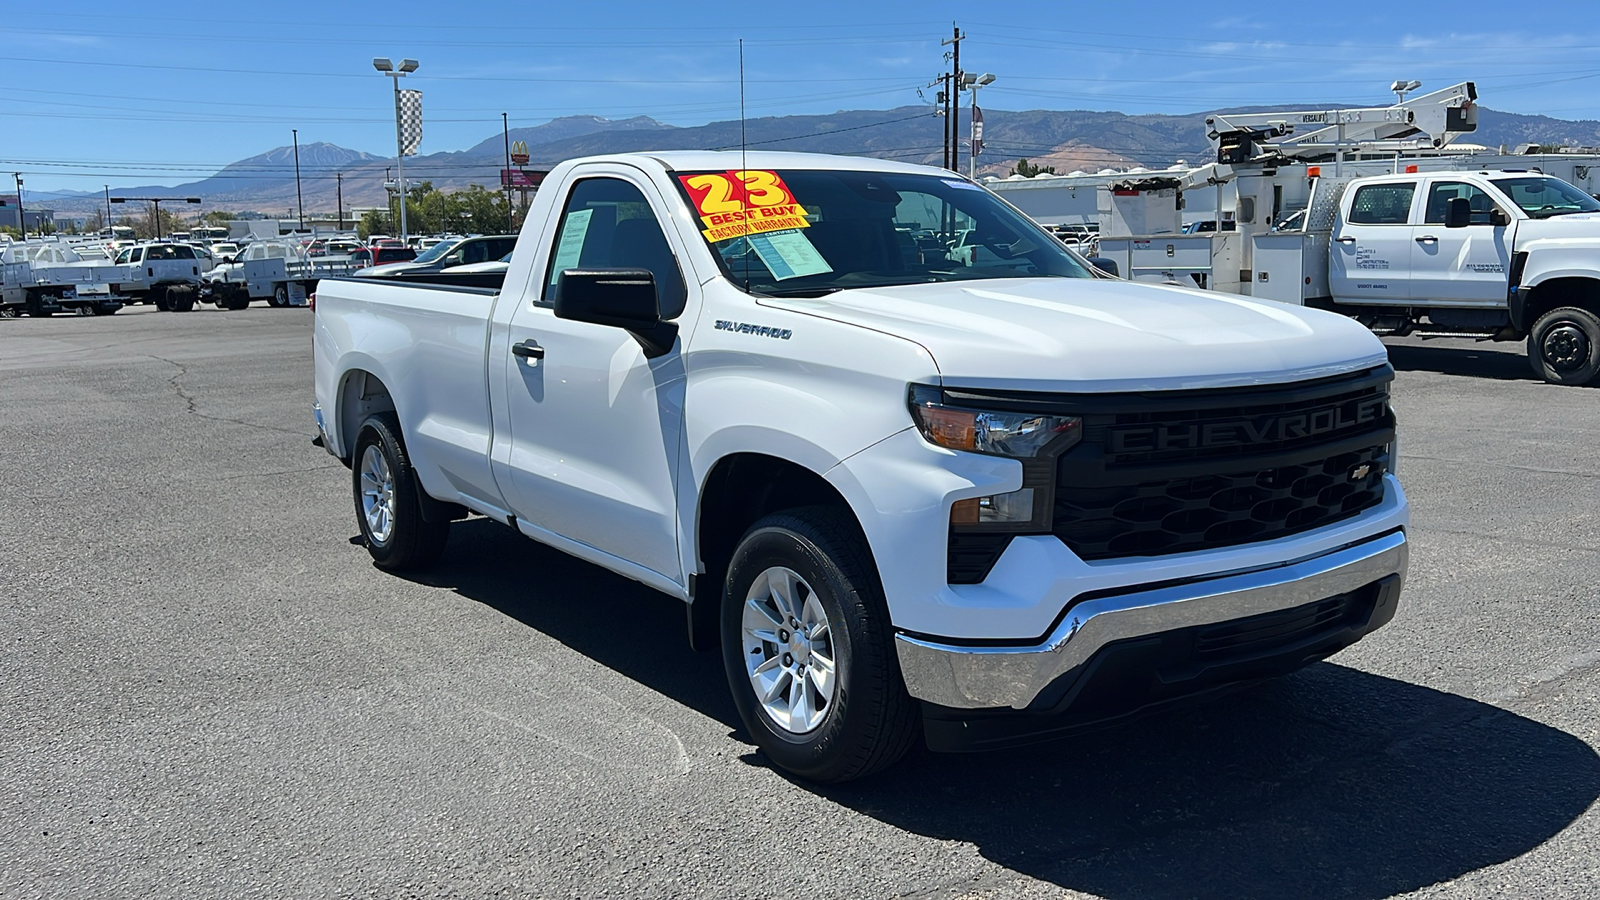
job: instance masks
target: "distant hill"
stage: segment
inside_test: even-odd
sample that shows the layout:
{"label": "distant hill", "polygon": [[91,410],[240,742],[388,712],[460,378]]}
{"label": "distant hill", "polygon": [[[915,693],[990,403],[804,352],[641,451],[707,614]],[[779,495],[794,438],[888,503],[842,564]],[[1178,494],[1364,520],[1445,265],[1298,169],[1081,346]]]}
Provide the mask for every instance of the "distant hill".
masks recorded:
{"label": "distant hill", "polygon": [[[1200,163],[1209,152],[1202,124],[1208,113],[1128,116],[1114,111],[985,110],[985,151],[978,171],[1005,175],[1020,157],[1062,172],[1141,165],[1160,169],[1178,162]],[[744,123],[745,140],[750,148],[849,154],[939,164],[943,120],[923,105],[881,110],[848,110],[826,115],[761,117]],[[671,126],[643,116],[619,120],[590,116],[568,116],[537,126],[511,130],[510,140],[527,142],[532,166],[553,164],[576,156],[649,150],[738,148],[741,125],[734,119],[692,127]],[[209,178],[181,185],[113,190],[113,196],[159,192],[203,197],[208,207],[274,213],[296,206],[293,148],[281,147],[231,164]],[[300,165],[306,210],[331,212],[342,184],[344,208],[382,206],[387,198],[383,183],[394,160],[325,143],[301,145]],[[1479,130],[1467,140],[1491,147],[1529,143],[1600,146],[1600,120],[1574,121],[1479,108]],[[465,150],[439,152],[406,159],[407,180],[428,180],[443,190],[461,189],[472,183],[496,188],[505,153],[505,134],[495,133]],[[81,199],[63,199],[54,204],[60,211],[97,208],[98,194],[84,194]],[[1353,104],[1332,102],[1291,108],[1336,108]],[[963,111],[960,130],[965,136],[969,124]]]}

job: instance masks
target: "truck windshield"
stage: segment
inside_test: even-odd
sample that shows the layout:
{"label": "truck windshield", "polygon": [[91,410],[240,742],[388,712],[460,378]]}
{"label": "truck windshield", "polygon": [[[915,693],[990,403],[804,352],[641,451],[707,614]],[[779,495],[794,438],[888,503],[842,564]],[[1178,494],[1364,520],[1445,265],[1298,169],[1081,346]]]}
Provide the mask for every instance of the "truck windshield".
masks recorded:
{"label": "truck windshield", "polygon": [[1532,218],[1546,218],[1554,216],[1582,212],[1600,212],[1600,203],[1580,189],[1557,178],[1536,176],[1495,179],[1491,182]]}
{"label": "truck windshield", "polygon": [[753,292],[773,295],[818,296],[841,289],[984,279],[1034,277],[1094,278],[1087,265],[1041,228],[979,186],[958,177],[862,171],[786,170],[678,173],[678,186],[696,214],[726,276]]}
{"label": "truck windshield", "polygon": [[443,256],[459,243],[459,240],[446,240],[438,242],[422,253],[414,258],[415,263],[429,263]]}

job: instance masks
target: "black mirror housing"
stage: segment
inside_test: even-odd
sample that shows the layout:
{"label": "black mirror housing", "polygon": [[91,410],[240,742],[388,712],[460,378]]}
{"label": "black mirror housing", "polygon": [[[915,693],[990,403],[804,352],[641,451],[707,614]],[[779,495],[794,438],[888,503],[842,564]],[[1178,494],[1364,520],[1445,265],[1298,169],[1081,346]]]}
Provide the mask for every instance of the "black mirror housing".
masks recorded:
{"label": "black mirror housing", "polygon": [[1489,224],[1494,227],[1504,227],[1510,225],[1510,218],[1508,214],[1499,208],[1495,208],[1490,211],[1489,216]]}
{"label": "black mirror housing", "polygon": [[605,269],[566,269],[558,276],[553,301],[555,316],[559,318],[621,328],[633,334],[650,359],[669,352],[676,340],[678,330],[675,323],[661,321],[658,293],[652,272],[646,269],[609,268]]}
{"label": "black mirror housing", "polygon": [[1119,269],[1117,263],[1112,259],[1100,256],[1086,257],[1088,262],[1096,268],[1112,276],[1119,276]]}
{"label": "black mirror housing", "polygon": [[1467,227],[1471,222],[1471,214],[1470,201],[1466,198],[1458,197],[1447,200],[1444,224],[1446,228],[1458,228]]}

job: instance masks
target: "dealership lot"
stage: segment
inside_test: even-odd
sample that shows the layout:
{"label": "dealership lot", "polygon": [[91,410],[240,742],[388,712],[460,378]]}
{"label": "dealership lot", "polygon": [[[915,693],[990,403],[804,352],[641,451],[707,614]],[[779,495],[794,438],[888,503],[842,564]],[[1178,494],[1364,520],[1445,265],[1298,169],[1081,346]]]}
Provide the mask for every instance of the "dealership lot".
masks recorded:
{"label": "dealership lot", "polygon": [[347,470],[311,443],[309,311],[292,308],[162,314],[142,306],[108,318],[0,321],[0,745],[0,897],[498,896],[1361,897],[1591,896],[1600,879],[1600,810],[1600,391],[1538,383],[1516,345],[1393,340],[1402,474],[1414,508],[1412,575],[1394,623],[1326,664],[1215,702],[1054,744],[979,756],[916,755],[881,778],[820,791],[770,771],[739,732],[718,659],[687,650],[679,602],[534,544],[480,518],[457,526],[440,569],[409,580],[377,571],[357,545]]}

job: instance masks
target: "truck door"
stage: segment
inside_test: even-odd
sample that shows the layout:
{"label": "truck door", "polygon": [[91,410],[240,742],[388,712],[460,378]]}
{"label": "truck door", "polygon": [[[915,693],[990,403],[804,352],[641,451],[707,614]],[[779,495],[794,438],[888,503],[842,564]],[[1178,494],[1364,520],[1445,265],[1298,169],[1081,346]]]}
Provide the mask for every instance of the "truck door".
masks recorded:
{"label": "truck door", "polygon": [[509,322],[509,346],[542,354],[513,356],[505,361],[510,432],[508,504],[534,538],[554,535],[584,544],[683,583],[676,529],[676,474],[683,422],[684,374],[679,348],[649,360],[634,337],[624,329],[555,318],[552,305],[559,272],[571,268],[647,268],[654,274],[665,320],[682,317],[692,283],[679,268],[680,240],[661,211],[668,208],[649,181],[621,165],[599,165],[575,172],[550,245],[539,250],[548,256]]}
{"label": "truck door", "polygon": [[[1422,225],[1413,227],[1411,298],[1436,305],[1499,306],[1506,302],[1509,259],[1505,227],[1490,224],[1490,212],[1497,207],[1490,194],[1475,184],[1438,178],[1428,184]],[[1444,228],[1447,201],[1456,198],[1468,199],[1471,211],[1470,223],[1467,227]]]}
{"label": "truck door", "polygon": [[1347,193],[1333,232],[1329,258],[1330,291],[1336,302],[1369,303],[1400,303],[1408,300],[1412,238],[1411,217],[1417,182],[1413,180],[1362,184]]}

